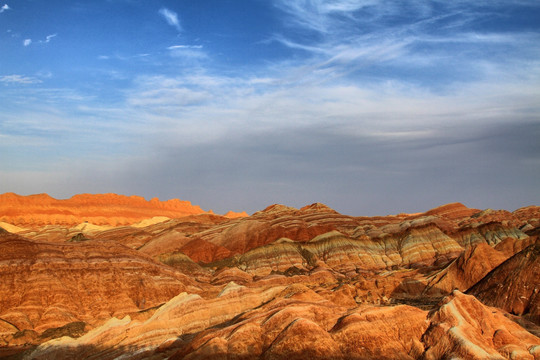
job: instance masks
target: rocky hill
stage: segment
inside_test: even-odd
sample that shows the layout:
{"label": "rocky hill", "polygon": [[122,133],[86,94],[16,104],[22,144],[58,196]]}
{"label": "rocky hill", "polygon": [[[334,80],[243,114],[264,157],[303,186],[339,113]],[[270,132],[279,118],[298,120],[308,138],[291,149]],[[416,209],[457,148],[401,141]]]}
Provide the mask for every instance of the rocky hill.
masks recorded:
{"label": "rocky hill", "polygon": [[[250,216],[228,217],[202,212],[185,213],[179,204],[116,196],[79,196],[59,201],[39,194],[46,205],[35,206],[36,199],[4,194],[3,198],[14,199],[0,211],[0,314],[0,357],[37,359],[113,358],[194,359],[375,359],[540,359],[538,292],[540,206],[532,206],[514,211],[471,209],[460,203],[448,204],[422,213],[372,217],[346,216],[318,202],[299,209],[275,204]],[[124,208],[124,220],[120,221],[114,209]],[[43,209],[56,216],[35,218]],[[79,217],[98,221],[78,222]]]}
{"label": "rocky hill", "polygon": [[[46,194],[23,196],[12,193],[0,194],[0,221],[23,228],[36,228],[47,225],[54,225],[75,226],[81,223],[89,223],[95,225],[110,225],[115,226],[132,224],[147,219],[158,216],[173,218],[189,215],[207,213],[198,206],[194,206],[190,202],[176,199],[161,201],[156,197],[148,201],[138,196],[128,196],[113,194],[80,194],[64,200],[55,199]],[[232,218],[248,215],[244,213],[235,213],[231,211],[226,216]]]}

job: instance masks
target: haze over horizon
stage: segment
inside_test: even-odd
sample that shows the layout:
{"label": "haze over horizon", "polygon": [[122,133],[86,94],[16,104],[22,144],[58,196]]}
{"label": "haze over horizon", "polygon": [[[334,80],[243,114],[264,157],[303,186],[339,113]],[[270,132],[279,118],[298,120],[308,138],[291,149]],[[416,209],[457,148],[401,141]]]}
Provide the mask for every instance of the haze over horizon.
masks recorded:
{"label": "haze over horizon", "polygon": [[461,202],[469,207],[514,209],[540,202],[540,1],[419,1],[412,3],[371,0],[175,1],[109,0],[86,2],[7,0],[0,5],[0,193],[13,192],[23,195],[45,193],[60,199],[80,193],[114,193],[162,199],[178,198],[222,214],[229,210],[252,213],[276,202],[297,207],[319,201],[347,215],[375,215],[423,211],[450,202]]}

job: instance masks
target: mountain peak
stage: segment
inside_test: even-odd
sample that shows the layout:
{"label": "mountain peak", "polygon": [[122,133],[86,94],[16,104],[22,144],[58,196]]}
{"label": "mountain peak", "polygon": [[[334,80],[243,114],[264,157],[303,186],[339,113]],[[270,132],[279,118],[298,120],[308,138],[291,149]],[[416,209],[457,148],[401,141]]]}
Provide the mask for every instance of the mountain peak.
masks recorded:
{"label": "mountain peak", "polygon": [[96,194],[83,193],[75,195],[68,199],[56,199],[46,194],[40,194],[24,196],[13,193],[0,194],[0,221],[25,227],[31,227],[51,224],[76,225],[86,221],[99,225],[128,225],[157,216],[165,216],[171,218],[207,213],[198,206],[194,206],[190,202],[177,199],[161,201],[157,198],[147,201],[143,197],[134,195],[129,196],[112,193]]}
{"label": "mountain peak", "polygon": [[300,211],[311,212],[330,212],[337,213],[337,211],[322,203],[317,202],[312,204],[304,206],[300,210]]}
{"label": "mountain peak", "polygon": [[421,215],[435,215],[440,217],[444,217],[450,219],[456,219],[470,216],[480,211],[479,209],[469,208],[463,204],[459,202],[455,202],[439,206],[428,211]]}

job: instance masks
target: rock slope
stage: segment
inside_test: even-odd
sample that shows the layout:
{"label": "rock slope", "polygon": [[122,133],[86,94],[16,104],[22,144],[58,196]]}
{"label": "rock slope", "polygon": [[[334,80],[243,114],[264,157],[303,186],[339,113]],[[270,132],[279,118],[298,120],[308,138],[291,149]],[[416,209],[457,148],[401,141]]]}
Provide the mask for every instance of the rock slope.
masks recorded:
{"label": "rock slope", "polygon": [[[73,322],[82,322],[94,326],[112,317],[141,312],[164,303],[181,291],[202,292],[201,288],[188,276],[162,264],[158,263],[134,250],[113,242],[102,242],[98,241],[60,244],[32,241],[13,234],[5,233],[0,235],[0,337],[0,344],[15,343],[31,340],[46,330],[60,327]],[[28,336],[24,338],[22,331],[26,331]]]}
{"label": "rock slope", "polygon": [[469,290],[468,292],[476,297],[486,304],[497,307],[516,315],[524,315],[540,326],[540,243],[535,243],[512,257],[496,268]]}
{"label": "rock slope", "polygon": [[[43,196],[44,208],[32,209],[32,199],[19,199],[19,208],[35,215],[9,218],[14,205],[0,206],[0,325],[0,356],[16,353],[28,359],[116,358],[143,359],[307,359],[540,359],[539,329],[531,321],[538,323],[538,263],[539,207],[531,206],[514,211],[470,209],[459,203],[447,204],[423,213],[370,217],[345,216],[318,202],[299,209],[275,204],[250,216],[231,218],[210,213],[175,214],[147,210],[158,205],[140,198],[140,207],[133,206],[133,199],[122,197],[108,211],[96,196],[75,196],[78,208]],[[75,212],[94,211],[96,223],[70,220]],[[120,222],[118,212],[123,205],[132,209]],[[35,217],[45,210],[54,216]],[[112,199],[100,198],[110,205]]]}
{"label": "rock slope", "polygon": [[487,307],[471,296],[455,291],[430,312],[406,305],[384,307],[364,306],[349,308],[334,304],[301,284],[269,289],[247,289],[240,286],[227,286],[221,295],[211,300],[204,300],[197,296],[182,293],[163,306],[149,319],[143,322],[126,318],[113,320],[77,339],[65,337],[44,343],[27,356],[34,359],[63,359],[93,357],[103,359],[112,359],[122,356],[130,358],[211,359],[221,358],[236,359],[443,359],[453,358],[474,359],[540,359],[540,339],[506,318],[500,310]]}
{"label": "rock slope", "polygon": [[[138,196],[126,196],[114,194],[80,194],[65,200],[57,200],[46,194],[23,196],[12,193],[0,194],[0,221],[24,228],[34,228],[46,225],[56,225],[75,226],[82,223],[90,223],[96,225],[110,225],[115,226],[133,224],[143,220],[157,216],[162,216],[173,218],[189,215],[205,213],[199,206],[194,206],[190,202],[176,199],[164,201],[154,198],[148,201]],[[241,217],[247,214],[239,213],[229,212],[228,217]]]}

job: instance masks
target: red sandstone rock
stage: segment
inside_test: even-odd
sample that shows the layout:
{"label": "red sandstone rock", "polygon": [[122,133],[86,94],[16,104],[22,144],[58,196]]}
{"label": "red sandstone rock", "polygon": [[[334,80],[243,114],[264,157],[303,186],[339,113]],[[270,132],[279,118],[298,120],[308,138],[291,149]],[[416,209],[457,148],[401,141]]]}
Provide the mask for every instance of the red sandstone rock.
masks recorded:
{"label": "red sandstone rock", "polygon": [[429,317],[430,326],[422,338],[426,349],[421,359],[428,360],[458,358],[475,360],[486,359],[540,359],[540,339],[505,317],[503,313],[499,310],[482,305],[475,297],[455,291],[451,295],[445,298],[436,311],[432,312]]}
{"label": "red sandstone rock", "polygon": [[0,240],[0,323],[9,324],[0,335],[4,344],[13,341],[13,333],[27,329],[41,333],[47,329],[59,327],[72,322],[82,321],[93,326],[114,316],[122,316],[135,313],[162,304],[180,292],[188,289],[192,292],[201,292],[201,288],[190,278],[174,269],[158,263],[134,250],[113,242],[100,242],[92,241],[60,244],[31,241],[12,234],[2,234]]}
{"label": "red sandstone rock", "polygon": [[[97,225],[126,225],[157,216],[165,216],[171,218],[175,218],[189,215],[206,213],[198,206],[194,206],[188,201],[173,199],[164,201],[154,198],[148,201],[138,196],[126,196],[114,194],[80,194],[65,200],[57,200],[46,194],[23,196],[12,193],[0,194],[0,221],[14,225],[24,227],[34,228],[46,225],[57,225],[74,226],[84,222],[88,222]],[[240,217],[246,215],[242,213],[237,214],[230,212],[229,217]]]}
{"label": "red sandstone rock", "polygon": [[513,212],[513,215],[518,218],[521,222],[522,227],[529,225],[531,229],[540,226],[540,206],[529,206],[518,209]]}
{"label": "red sandstone rock", "polygon": [[247,217],[249,216],[245,211],[241,212],[237,212],[229,211],[223,216],[225,217],[233,219],[236,218]]}
{"label": "red sandstone rock", "polygon": [[[350,309],[324,299],[303,285],[273,288],[247,288],[227,285],[228,290],[214,299],[204,300],[197,296],[182,293],[164,305],[149,319],[140,323],[130,319],[112,320],[78,339],[64,338],[50,341],[39,346],[31,355],[35,359],[92,357],[103,359],[111,359],[121,356],[128,358],[211,359],[219,358],[236,359],[370,359],[417,359],[432,360],[453,358],[474,359],[539,359],[540,339],[505,317],[501,311],[485,306],[473,297],[455,291],[430,312],[404,305],[387,307],[361,306]],[[221,322],[221,326],[211,326]]]}
{"label": "red sandstone rock", "polygon": [[488,274],[467,292],[475,296],[485,304],[503,309],[513,314],[520,315],[525,315],[536,323],[540,325],[540,242],[530,246],[507,260]]}
{"label": "red sandstone rock", "polygon": [[424,213],[423,215],[433,215],[444,218],[448,219],[455,220],[466,218],[471,216],[480,211],[477,209],[473,209],[469,208],[462,204],[458,202],[452,203],[440,206]]}
{"label": "red sandstone rock", "polygon": [[507,256],[484,243],[481,243],[468,249],[446,268],[428,278],[428,286],[424,293],[431,295],[439,294],[445,295],[456,289],[461,291],[465,291],[485,276],[490,271],[506,260]]}
{"label": "red sandstone rock", "polygon": [[[460,203],[445,205],[424,213],[374,217],[353,217],[340,214],[324,205],[317,203],[298,209],[276,204],[248,217],[231,219],[211,214],[146,219],[113,229],[88,223],[75,226],[55,224],[19,232],[40,241],[32,241],[4,233],[0,248],[0,333],[5,344],[43,343],[28,358],[49,359],[96,358],[277,359],[312,358],[357,359],[540,358],[540,340],[504,316],[504,310],[534,318],[536,314],[537,255],[515,256],[502,262],[536,240],[536,207],[509,211],[469,209]],[[455,292],[428,313],[429,309],[454,288],[465,290],[483,277],[479,283],[501,284],[505,290],[495,293],[498,300],[510,294],[508,301],[498,304],[503,310],[486,307],[470,296]],[[108,201],[105,196],[74,196],[77,206],[96,209]],[[141,200],[151,207],[175,207],[177,203],[120,198],[118,207]],[[54,198],[37,196],[51,214],[64,211]],[[530,305],[516,311],[519,300]],[[118,221],[105,212],[107,221]],[[77,340],[59,335],[80,336]],[[505,272],[516,279],[503,278]]]}

